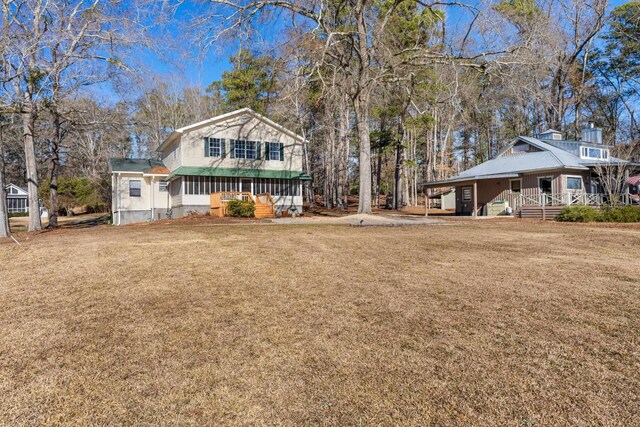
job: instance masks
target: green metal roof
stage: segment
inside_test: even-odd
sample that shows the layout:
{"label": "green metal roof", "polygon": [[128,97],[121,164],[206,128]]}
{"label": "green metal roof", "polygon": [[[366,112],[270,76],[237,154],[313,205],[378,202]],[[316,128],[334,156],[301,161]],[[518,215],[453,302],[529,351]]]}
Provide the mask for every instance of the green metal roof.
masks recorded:
{"label": "green metal roof", "polygon": [[311,180],[310,176],[301,171],[271,170],[255,169],[237,168],[205,167],[200,167],[182,166],[171,172],[169,179],[176,176],[204,176],[252,178],[285,179],[305,180],[306,181]]}
{"label": "green metal roof", "polygon": [[143,159],[121,158],[113,158],[109,159],[111,171],[114,172],[140,172],[144,173],[158,166],[165,167],[165,166],[161,161],[153,159]]}

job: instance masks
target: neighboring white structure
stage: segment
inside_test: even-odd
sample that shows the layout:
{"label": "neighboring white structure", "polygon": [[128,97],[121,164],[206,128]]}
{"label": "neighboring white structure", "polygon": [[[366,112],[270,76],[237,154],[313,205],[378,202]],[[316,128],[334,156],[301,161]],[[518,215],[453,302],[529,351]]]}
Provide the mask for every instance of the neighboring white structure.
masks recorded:
{"label": "neighboring white structure", "polygon": [[28,191],[16,185],[10,183],[6,188],[7,209],[8,213],[25,213],[29,211]]}
{"label": "neighboring white structure", "polygon": [[311,179],[302,170],[302,148],[303,138],[250,109],[245,108],[175,130],[158,149],[161,160],[137,159],[110,159],[112,177],[112,208],[114,224],[123,224],[150,220],[169,216],[177,218],[192,212],[209,212],[211,193],[227,191],[248,192],[254,195],[268,193],[274,198],[276,212],[288,210],[302,213],[302,181]]}

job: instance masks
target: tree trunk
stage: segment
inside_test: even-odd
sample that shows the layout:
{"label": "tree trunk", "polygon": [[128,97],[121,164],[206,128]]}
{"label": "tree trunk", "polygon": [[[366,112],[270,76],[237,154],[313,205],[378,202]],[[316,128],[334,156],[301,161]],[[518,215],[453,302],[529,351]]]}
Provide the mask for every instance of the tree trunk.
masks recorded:
{"label": "tree trunk", "polygon": [[34,140],[34,134],[36,115],[32,104],[29,99],[25,104],[25,109],[22,113],[23,127],[23,138],[25,158],[26,174],[29,202],[29,214],[28,231],[37,231],[42,229],[40,216],[38,188],[37,165],[36,160]]}
{"label": "tree trunk", "polygon": [[371,90],[373,83],[370,78],[371,58],[367,24],[365,13],[365,6],[366,0],[356,0],[354,11],[356,17],[358,34],[357,38],[359,62],[359,71],[355,90],[352,94],[359,144],[359,199],[358,214],[371,214],[371,190],[372,185],[371,174],[371,159],[370,126],[369,119]]}
{"label": "tree trunk", "polygon": [[51,142],[51,158],[50,189],[50,200],[49,221],[48,228],[56,228],[58,225],[58,187],[60,146],[62,138],[61,119],[58,110],[51,111],[53,115],[54,135]]}
{"label": "tree trunk", "polygon": [[354,106],[359,145],[359,197],[358,214],[372,214],[371,203],[371,188],[372,184],[371,173],[371,152],[370,135],[369,112],[369,95],[361,91],[356,97],[354,101]]}
{"label": "tree trunk", "polygon": [[340,101],[339,120],[338,147],[338,157],[337,161],[338,169],[337,183],[338,191],[338,203],[344,210],[348,210],[348,198],[349,194],[348,183],[348,167],[349,145],[349,114],[348,101],[345,97],[341,97]]}
{"label": "tree trunk", "polygon": [[382,162],[382,158],[383,150],[381,146],[378,150],[377,163],[376,179],[375,188],[375,197],[376,201],[375,202],[377,207],[380,208],[380,186],[381,182]]}
{"label": "tree trunk", "polygon": [[0,122],[0,238],[4,237],[8,237],[10,234],[7,206],[6,192],[5,173],[4,153],[3,136],[3,126]]}
{"label": "tree trunk", "polygon": [[[410,183],[408,166],[407,165],[407,149],[403,147],[400,167],[401,169],[402,196],[401,199],[399,209],[403,208],[406,205],[411,205],[409,190]],[[406,135],[406,132],[403,133]]]}
{"label": "tree trunk", "polygon": [[[308,149],[308,142],[305,134],[302,148],[303,148],[305,170],[309,176],[313,176],[311,172],[311,168],[309,160]],[[315,207],[315,201],[312,187],[310,182],[308,180],[303,184],[306,191],[309,207]]]}
{"label": "tree trunk", "polygon": [[400,189],[401,168],[402,144],[396,144],[396,154],[394,172],[394,180],[393,209],[397,210],[399,208],[401,188]]}

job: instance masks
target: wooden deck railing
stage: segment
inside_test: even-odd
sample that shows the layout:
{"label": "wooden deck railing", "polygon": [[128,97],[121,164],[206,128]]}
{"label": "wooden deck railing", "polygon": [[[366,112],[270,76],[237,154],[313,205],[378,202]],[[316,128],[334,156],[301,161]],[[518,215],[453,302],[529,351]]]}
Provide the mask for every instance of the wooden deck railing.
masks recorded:
{"label": "wooden deck railing", "polygon": [[[274,200],[270,193],[264,193],[255,196],[248,192],[217,192],[210,194],[210,215],[216,217],[224,217],[226,214],[226,205],[229,201],[233,200],[252,201],[256,204],[256,208],[263,207],[267,207],[270,215],[273,215],[275,204]],[[265,212],[261,209],[261,213],[264,217]]]}
{"label": "wooden deck railing", "polygon": [[272,208],[275,204],[275,201],[270,193],[263,193],[255,196],[255,202],[258,204],[263,204],[270,205]]}
{"label": "wooden deck railing", "polygon": [[216,217],[224,217],[226,214],[226,203],[232,200],[241,200],[245,201],[249,200],[252,201],[254,200],[252,194],[248,192],[228,192],[218,192],[210,194],[210,215]]}

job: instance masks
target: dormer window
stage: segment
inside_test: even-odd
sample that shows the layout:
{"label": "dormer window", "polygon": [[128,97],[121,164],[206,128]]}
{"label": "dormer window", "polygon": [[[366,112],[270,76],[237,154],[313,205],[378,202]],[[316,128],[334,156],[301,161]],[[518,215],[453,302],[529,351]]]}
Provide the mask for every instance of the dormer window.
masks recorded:
{"label": "dormer window", "polygon": [[580,152],[581,154],[581,158],[586,159],[604,160],[608,160],[609,154],[609,149],[589,147],[582,146]]}
{"label": "dormer window", "polygon": [[552,129],[548,129],[540,134],[539,137],[540,139],[553,140],[561,140],[564,138],[563,137],[562,133],[556,130]]}

